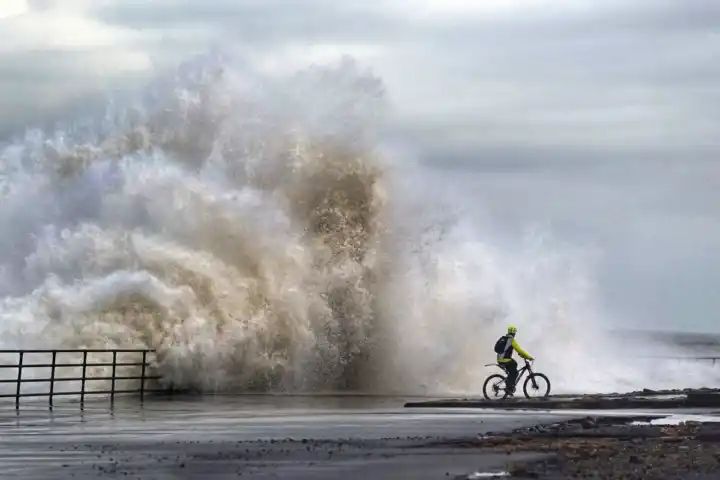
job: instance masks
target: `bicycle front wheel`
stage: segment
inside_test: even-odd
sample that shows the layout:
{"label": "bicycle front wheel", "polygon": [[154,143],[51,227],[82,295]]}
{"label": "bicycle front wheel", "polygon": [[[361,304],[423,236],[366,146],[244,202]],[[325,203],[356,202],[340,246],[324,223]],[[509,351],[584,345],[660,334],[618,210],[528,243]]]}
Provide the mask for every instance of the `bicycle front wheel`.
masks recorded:
{"label": "bicycle front wheel", "polygon": [[541,398],[549,396],[551,387],[549,379],[543,373],[534,373],[527,377],[523,386],[523,390],[526,398]]}
{"label": "bicycle front wheel", "polygon": [[493,374],[486,379],[483,386],[483,394],[487,400],[499,400],[507,397],[505,378],[504,376],[497,374]]}

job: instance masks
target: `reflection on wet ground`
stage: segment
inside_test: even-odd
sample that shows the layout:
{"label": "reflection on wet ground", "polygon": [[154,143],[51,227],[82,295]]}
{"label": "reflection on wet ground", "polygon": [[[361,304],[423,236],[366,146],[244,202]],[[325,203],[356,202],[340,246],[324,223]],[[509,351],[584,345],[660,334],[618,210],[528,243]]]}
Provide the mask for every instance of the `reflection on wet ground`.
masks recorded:
{"label": "reflection on wet ground", "polygon": [[479,424],[492,418],[512,423],[527,416],[526,414],[482,413],[472,410],[443,410],[421,411],[403,408],[404,398],[388,397],[228,396],[195,397],[150,399],[141,404],[135,399],[116,401],[113,407],[102,401],[86,403],[82,411],[76,403],[59,404],[51,411],[42,403],[23,405],[17,414],[9,405],[0,410],[0,423],[5,435],[26,439],[36,435],[89,438],[111,433],[116,440],[137,435],[162,437],[180,435],[201,439],[205,437],[242,439],[281,438],[300,435],[315,438],[335,438],[346,436],[365,438],[377,438],[387,435],[421,435],[429,428],[441,434],[451,434],[464,430],[475,421]]}
{"label": "reflection on wet ground", "polygon": [[[254,478],[430,478],[444,478],[449,475],[504,471],[506,459],[499,455],[479,455],[468,449],[432,446],[439,439],[469,438],[490,432],[506,431],[539,423],[550,423],[582,415],[587,412],[513,411],[465,409],[409,409],[402,406],[410,398],[358,396],[217,396],[150,398],[142,404],[131,398],[117,400],[112,408],[103,400],[87,402],[82,410],[76,402],[60,403],[50,412],[45,403],[25,403],[17,413],[11,404],[0,405],[0,467],[5,478],[97,478],[112,477],[172,479],[181,478],[236,478],[240,474]],[[602,412],[617,415],[639,414],[635,412]]]}
{"label": "reflection on wet ground", "polygon": [[[554,414],[487,412],[464,410],[414,410],[401,407],[408,398],[347,396],[209,396],[150,399],[141,404],[134,399],[117,400],[112,408],[104,401],[86,403],[82,412],[77,403],[58,404],[51,412],[44,403],[24,404],[17,414],[10,404],[0,407],[0,466],[6,477],[29,478],[96,478],[100,475],[135,475],[128,478],[191,478],[187,474],[233,478],[240,472],[258,478],[282,474],[291,478],[337,478],[337,474],[361,478],[372,472],[377,478],[439,478],[449,472],[474,472],[481,466],[470,452],[444,448],[425,449],[422,445],[426,439],[470,437],[493,430],[511,429],[555,418]],[[504,460],[497,456],[485,459],[502,470]]]}

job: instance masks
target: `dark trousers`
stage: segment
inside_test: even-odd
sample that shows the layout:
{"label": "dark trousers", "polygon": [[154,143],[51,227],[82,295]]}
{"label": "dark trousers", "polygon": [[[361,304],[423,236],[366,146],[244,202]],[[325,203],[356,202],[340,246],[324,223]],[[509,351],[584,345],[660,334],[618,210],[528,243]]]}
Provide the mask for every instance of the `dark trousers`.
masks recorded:
{"label": "dark trousers", "polygon": [[510,361],[502,364],[504,368],[508,373],[506,381],[506,387],[509,391],[513,392],[515,388],[515,384],[517,380],[518,370],[518,366],[517,362],[512,358]]}

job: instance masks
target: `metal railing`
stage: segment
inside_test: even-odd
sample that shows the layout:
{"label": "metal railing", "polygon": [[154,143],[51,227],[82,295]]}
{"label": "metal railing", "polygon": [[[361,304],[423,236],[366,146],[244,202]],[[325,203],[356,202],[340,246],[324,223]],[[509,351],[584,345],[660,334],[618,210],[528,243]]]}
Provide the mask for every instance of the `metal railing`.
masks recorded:
{"label": "metal railing", "polygon": [[[692,357],[693,360],[706,361],[711,361],[713,366],[717,363],[715,362],[720,362],[720,357],[716,356],[695,356],[697,357]],[[684,357],[675,357],[681,359]]]}
{"label": "metal railing", "polygon": [[720,356],[706,355],[699,355],[697,356],[644,356],[639,358],[652,359],[676,360],[689,361],[711,361],[713,365],[720,362]]}
{"label": "metal railing", "polygon": [[[14,354],[18,355],[16,364],[0,364],[0,370],[17,368],[17,378],[0,378],[0,384],[15,384],[14,393],[6,393],[0,392],[0,398],[15,398],[15,408],[19,409],[21,397],[48,397],[49,407],[53,408],[53,397],[79,395],[81,407],[87,395],[109,395],[112,403],[116,394],[139,393],[142,402],[146,393],[161,391],[148,389],[146,385],[146,381],[159,379],[159,376],[147,375],[148,361],[148,354],[154,353],[154,350],[140,349],[28,349],[24,350],[0,350],[0,354]],[[23,378],[23,370],[36,369],[50,369],[49,377],[37,378]],[[22,392],[22,384],[36,383],[48,383],[48,390],[41,392]],[[56,384],[66,382],[80,382],[80,390],[66,391],[56,391]],[[44,354],[50,356],[50,363],[26,363],[27,357],[35,354]],[[96,367],[111,368],[111,375],[88,376],[88,369]],[[87,388],[88,382],[103,381],[110,382],[110,389],[92,390]],[[82,356],[82,361],[77,363],[67,362],[58,362],[58,354]],[[140,367],[140,375],[119,375],[117,369],[128,367]],[[88,361],[89,354],[112,354],[112,361]],[[128,355],[132,354],[141,355],[141,361],[118,361],[118,354]],[[118,381],[134,381],[139,380],[138,388],[118,388]],[[64,369],[81,369],[81,376],[57,376]]]}

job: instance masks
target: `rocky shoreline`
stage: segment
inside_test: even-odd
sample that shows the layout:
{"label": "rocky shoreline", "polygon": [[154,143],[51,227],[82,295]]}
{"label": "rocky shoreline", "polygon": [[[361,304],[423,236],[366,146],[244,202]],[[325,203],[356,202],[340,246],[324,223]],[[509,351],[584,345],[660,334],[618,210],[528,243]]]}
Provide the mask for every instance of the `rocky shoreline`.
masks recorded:
{"label": "rocky shoreline", "polygon": [[[490,434],[466,443],[466,447],[478,449],[482,452],[505,452],[508,456],[507,476],[520,479],[546,479],[589,478],[614,480],[677,479],[720,479],[720,423],[689,422],[676,425],[653,425],[648,422],[658,417],[635,417],[629,418],[587,417],[566,422],[519,429],[508,433]],[[516,456],[530,452],[547,454],[542,459],[530,461],[516,460]],[[470,475],[459,477],[463,479],[480,478]]]}
{"label": "rocky shoreline", "polygon": [[538,398],[528,399],[520,397],[497,400],[489,400],[474,398],[448,399],[407,402],[404,406],[408,408],[483,408],[506,409],[551,409],[555,410],[570,409],[597,410],[628,409],[667,409],[690,408],[720,408],[720,389],[686,389],[657,391],[649,390],[620,394],[555,395],[545,398]]}

